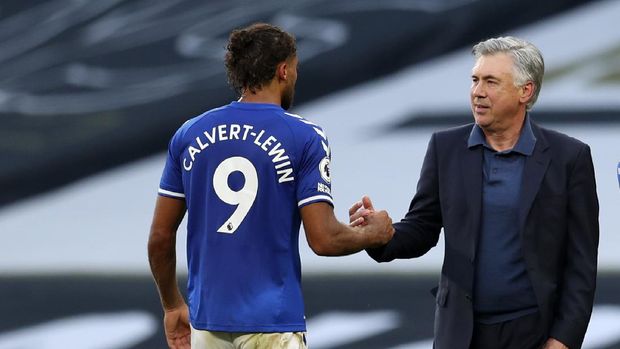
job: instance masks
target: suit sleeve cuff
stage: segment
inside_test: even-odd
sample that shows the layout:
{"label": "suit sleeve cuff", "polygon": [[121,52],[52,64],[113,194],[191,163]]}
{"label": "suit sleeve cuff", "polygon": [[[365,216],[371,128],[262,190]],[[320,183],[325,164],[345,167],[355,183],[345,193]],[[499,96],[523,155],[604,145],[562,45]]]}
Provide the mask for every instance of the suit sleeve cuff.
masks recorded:
{"label": "suit sleeve cuff", "polygon": [[394,259],[387,258],[385,255],[387,245],[385,245],[377,248],[367,248],[366,251],[367,253],[371,258],[377,262],[388,262]]}
{"label": "suit sleeve cuff", "polygon": [[581,348],[582,343],[584,339],[588,321],[584,323],[580,323],[564,320],[556,320],[553,325],[550,332],[550,337],[555,339],[561,342],[565,345],[570,349]]}

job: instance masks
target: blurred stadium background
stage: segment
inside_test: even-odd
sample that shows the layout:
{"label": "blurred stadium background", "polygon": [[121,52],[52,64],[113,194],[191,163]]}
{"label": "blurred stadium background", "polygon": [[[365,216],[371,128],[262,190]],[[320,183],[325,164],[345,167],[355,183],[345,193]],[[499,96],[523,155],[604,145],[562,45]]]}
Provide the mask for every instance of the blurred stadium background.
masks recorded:
{"label": "blurred stadium background", "polygon": [[[416,183],[426,145],[433,131],[469,122],[468,92],[472,62],[470,45],[488,37],[509,34],[524,37],[540,47],[546,59],[547,71],[541,95],[531,117],[541,124],[563,131],[592,145],[601,210],[600,274],[595,308],[584,349],[620,349],[620,194],[615,176],[620,149],[620,1],[454,0],[245,1],[49,0],[1,0],[0,5],[0,251],[0,349],[37,348],[123,349],[164,348],[159,301],[147,267],[146,241],[167,141],[184,120],[236,98],[227,86],[222,58],[229,30],[257,21],[267,21],[281,26],[297,35],[301,63],[294,111],[325,127],[333,148],[333,188],[338,218],[347,220],[347,207],[366,193],[398,220],[406,211]],[[377,265],[363,253],[338,259],[314,256],[303,240],[301,246],[310,347],[314,349],[431,349],[433,300],[428,291],[436,283],[443,254],[442,243],[423,258]],[[179,233],[178,254],[180,276],[185,273],[184,230]]]}

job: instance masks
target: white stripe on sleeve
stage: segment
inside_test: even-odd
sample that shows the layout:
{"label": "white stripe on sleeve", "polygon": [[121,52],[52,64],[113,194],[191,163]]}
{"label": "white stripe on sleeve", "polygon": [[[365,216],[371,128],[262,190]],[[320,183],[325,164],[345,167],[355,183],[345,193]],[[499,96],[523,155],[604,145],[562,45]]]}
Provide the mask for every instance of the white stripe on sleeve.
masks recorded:
{"label": "white stripe on sleeve", "polygon": [[298,202],[298,206],[302,206],[302,205],[311,201],[318,200],[322,200],[330,202],[333,206],[333,202],[332,198],[326,195],[318,195],[310,197],[309,197]]}
{"label": "white stripe on sleeve", "polygon": [[166,190],[159,188],[158,191],[158,193],[174,197],[183,198],[185,198],[185,194],[183,193],[179,193]]}

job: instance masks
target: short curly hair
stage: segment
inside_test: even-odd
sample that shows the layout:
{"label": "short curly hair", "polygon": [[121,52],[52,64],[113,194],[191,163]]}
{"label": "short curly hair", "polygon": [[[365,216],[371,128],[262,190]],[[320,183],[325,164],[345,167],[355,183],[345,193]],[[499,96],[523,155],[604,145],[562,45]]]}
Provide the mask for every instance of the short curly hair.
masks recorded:
{"label": "short curly hair", "polygon": [[229,84],[240,94],[245,90],[254,92],[273,79],[278,64],[296,55],[295,37],[276,26],[264,23],[256,23],[244,28],[236,29],[231,32],[226,49],[225,62]]}

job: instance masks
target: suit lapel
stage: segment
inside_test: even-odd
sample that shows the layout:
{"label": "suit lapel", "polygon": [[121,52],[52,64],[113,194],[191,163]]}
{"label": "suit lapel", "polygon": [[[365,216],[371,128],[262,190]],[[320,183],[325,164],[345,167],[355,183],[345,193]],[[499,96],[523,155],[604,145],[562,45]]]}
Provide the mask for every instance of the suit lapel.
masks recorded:
{"label": "suit lapel", "polygon": [[520,199],[519,200],[519,226],[522,235],[523,233],[525,221],[535,198],[538,192],[548,166],[550,161],[550,152],[547,151],[548,147],[548,143],[540,131],[538,126],[532,123],[532,129],[537,139],[533,154],[526,158],[524,167]]}
{"label": "suit lapel", "polygon": [[482,170],[483,164],[483,150],[481,146],[470,148],[466,147],[464,153],[461,157],[461,170],[463,181],[463,188],[467,202],[465,203],[469,212],[469,225],[467,230],[472,238],[465,240],[472,242],[468,249],[472,259],[475,258],[475,254],[479,233],[482,204],[482,182],[483,174]]}

